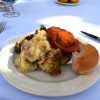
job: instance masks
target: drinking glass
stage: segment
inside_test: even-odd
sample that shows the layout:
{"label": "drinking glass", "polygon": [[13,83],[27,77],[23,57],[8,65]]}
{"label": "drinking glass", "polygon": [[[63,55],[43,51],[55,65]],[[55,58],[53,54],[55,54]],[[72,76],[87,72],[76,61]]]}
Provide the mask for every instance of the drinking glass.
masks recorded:
{"label": "drinking glass", "polygon": [[9,9],[9,10],[3,14],[4,17],[13,18],[11,17],[16,17],[20,15],[20,13],[14,11],[13,4],[17,1],[15,0],[1,0],[2,2],[6,4]]}

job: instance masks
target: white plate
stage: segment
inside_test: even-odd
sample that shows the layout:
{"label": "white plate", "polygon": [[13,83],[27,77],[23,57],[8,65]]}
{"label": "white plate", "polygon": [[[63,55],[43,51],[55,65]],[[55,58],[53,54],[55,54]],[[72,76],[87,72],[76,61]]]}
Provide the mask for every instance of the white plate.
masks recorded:
{"label": "white plate", "polygon": [[35,71],[30,73],[26,75],[23,74],[18,71],[14,65],[14,61],[13,48],[15,44],[15,42],[20,40],[27,35],[23,35],[19,36],[10,41],[1,51],[0,56],[0,65],[1,73],[5,79],[15,87],[25,92],[32,94],[44,96],[56,97],[61,96],[66,96],[74,94],[81,92],[85,90],[94,84],[100,76],[100,60],[99,63],[97,66],[97,69],[92,73],[89,75],[78,75],[73,72],[72,72],[71,68],[71,64],[66,65],[68,66],[63,66],[61,75],[55,76],[56,77],[50,76],[48,75],[41,71],[42,72]]}
{"label": "white plate", "polygon": [[80,2],[76,3],[64,3],[60,2],[57,0],[54,1],[59,4],[71,6],[78,5],[79,3]]}

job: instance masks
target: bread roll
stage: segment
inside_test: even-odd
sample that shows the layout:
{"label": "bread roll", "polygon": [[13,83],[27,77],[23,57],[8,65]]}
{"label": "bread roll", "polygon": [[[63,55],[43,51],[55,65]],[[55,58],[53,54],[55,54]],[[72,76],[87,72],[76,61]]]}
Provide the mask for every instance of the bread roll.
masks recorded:
{"label": "bread roll", "polygon": [[82,74],[88,74],[93,71],[96,67],[97,64],[99,60],[99,54],[96,48],[93,46],[89,44],[80,44],[80,52],[74,52],[72,56],[72,69],[75,73]]}

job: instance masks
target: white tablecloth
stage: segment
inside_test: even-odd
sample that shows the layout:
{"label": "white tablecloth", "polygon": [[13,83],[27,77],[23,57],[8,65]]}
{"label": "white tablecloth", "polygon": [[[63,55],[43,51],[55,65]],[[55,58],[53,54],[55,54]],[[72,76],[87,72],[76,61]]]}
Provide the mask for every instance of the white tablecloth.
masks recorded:
{"label": "white tablecloth", "polygon": [[[98,36],[100,36],[100,19],[99,21],[100,15],[100,0],[80,0],[80,4],[78,5],[73,6],[61,5],[56,3],[55,0],[18,0],[14,6],[15,10],[15,11],[20,12],[20,16],[15,18],[6,18],[2,16],[3,12],[0,12],[0,21],[7,21],[7,25],[5,31],[0,34],[0,49],[5,46],[8,42],[16,36],[22,34],[26,34],[24,33],[30,32],[39,28],[40,25],[43,24],[47,26],[47,27],[52,26],[56,26],[60,27],[65,28],[70,31],[76,36],[83,39],[88,42],[94,45],[100,52],[100,44],[92,39],[88,38],[80,33],[79,31],[84,30],[88,32],[92,33]],[[63,97],[55,98],[45,97],[37,96],[25,93],[17,89],[11,85],[0,75],[0,100],[23,100],[52,100],[50,99],[57,100],[92,100],[96,99],[98,100],[100,97],[100,80],[97,81],[92,87],[81,93],[75,95]],[[1,64],[0,66],[1,68]]]}

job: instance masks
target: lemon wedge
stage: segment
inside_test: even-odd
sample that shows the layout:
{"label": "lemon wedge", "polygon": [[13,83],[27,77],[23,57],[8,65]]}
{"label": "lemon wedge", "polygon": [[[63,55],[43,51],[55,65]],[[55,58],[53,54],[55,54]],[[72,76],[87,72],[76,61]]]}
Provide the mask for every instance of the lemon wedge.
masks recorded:
{"label": "lemon wedge", "polygon": [[59,2],[66,3],[69,1],[67,0],[58,0]]}
{"label": "lemon wedge", "polygon": [[70,0],[71,3],[78,3],[80,1],[78,0]]}

